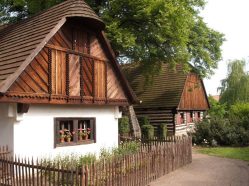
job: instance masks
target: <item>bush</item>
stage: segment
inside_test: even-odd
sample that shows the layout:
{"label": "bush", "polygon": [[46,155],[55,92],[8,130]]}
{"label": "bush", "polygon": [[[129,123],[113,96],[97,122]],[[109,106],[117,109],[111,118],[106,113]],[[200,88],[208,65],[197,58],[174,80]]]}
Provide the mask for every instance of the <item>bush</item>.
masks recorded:
{"label": "bush", "polygon": [[130,133],[130,129],[129,118],[127,116],[123,116],[125,117],[120,118],[118,124],[119,122],[119,133],[122,135],[126,135]]}
{"label": "bush", "polygon": [[139,120],[140,127],[142,127],[144,125],[150,125],[150,124],[149,120],[147,116],[143,117],[140,117]]}
{"label": "bush", "polygon": [[249,142],[249,132],[244,127],[237,125],[233,123],[228,119],[217,118],[213,118],[210,120],[204,120],[201,122],[196,124],[195,132],[191,135],[193,135],[193,142],[200,145],[204,145],[204,144],[212,146],[214,144],[213,142],[217,143],[218,145],[222,145],[226,146],[229,145],[240,146],[247,145]]}
{"label": "bush", "polygon": [[142,125],[141,128],[142,134],[145,139],[153,139],[154,137],[154,127],[151,125]]}
{"label": "bush", "polygon": [[161,139],[165,139],[167,136],[167,124],[160,124],[159,128],[158,129],[158,137]]}
{"label": "bush", "polygon": [[226,104],[222,104],[214,99],[212,96],[209,96],[208,98],[210,105],[210,109],[208,111],[208,115],[212,118],[224,118],[225,114],[226,116],[226,111],[227,107]]}
{"label": "bush", "polygon": [[246,130],[248,130],[249,132],[249,103],[238,103],[236,104],[231,106],[230,110],[229,111],[229,120],[237,126],[242,127]]}

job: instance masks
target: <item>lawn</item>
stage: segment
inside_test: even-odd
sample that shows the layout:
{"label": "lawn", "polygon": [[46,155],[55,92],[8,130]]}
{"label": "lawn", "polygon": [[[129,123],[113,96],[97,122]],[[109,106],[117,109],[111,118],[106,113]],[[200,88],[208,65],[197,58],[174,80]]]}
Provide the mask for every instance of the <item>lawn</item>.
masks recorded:
{"label": "lawn", "polygon": [[249,162],[249,147],[238,148],[228,147],[217,147],[215,148],[199,148],[196,150],[200,153],[222,157],[236,159],[244,160]]}

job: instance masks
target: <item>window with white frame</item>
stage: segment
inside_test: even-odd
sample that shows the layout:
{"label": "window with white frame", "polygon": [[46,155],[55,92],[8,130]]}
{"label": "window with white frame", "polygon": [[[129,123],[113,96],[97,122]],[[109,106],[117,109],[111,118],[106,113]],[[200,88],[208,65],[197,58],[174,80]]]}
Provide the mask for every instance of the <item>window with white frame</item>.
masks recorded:
{"label": "window with white frame", "polygon": [[55,147],[62,146],[79,145],[84,144],[95,143],[96,136],[95,123],[95,118],[55,118]]}

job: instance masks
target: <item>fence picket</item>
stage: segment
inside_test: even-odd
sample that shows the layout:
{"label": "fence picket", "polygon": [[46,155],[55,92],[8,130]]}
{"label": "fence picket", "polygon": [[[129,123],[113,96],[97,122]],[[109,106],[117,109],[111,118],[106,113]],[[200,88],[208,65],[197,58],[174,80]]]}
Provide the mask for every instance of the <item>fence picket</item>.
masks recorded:
{"label": "fence picket", "polygon": [[46,161],[23,158],[15,156],[12,157],[7,147],[0,147],[0,185],[26,186],[31,185],[46,185],[52,186],[59,185],[93,186],[117,186],[141,186],[149,184],[152,181],[174,170],[192,162],[192,141],[191,137],[167,137],[158,141],[154,139],[141,144],[139,152],[121,157],[115,157],[110,159],[106,159],[102,161],[92,162],[88,165],[83,165],[80,169],[77,167],[73,167],[69,164],[64,165],[57,163],[51,163]]}

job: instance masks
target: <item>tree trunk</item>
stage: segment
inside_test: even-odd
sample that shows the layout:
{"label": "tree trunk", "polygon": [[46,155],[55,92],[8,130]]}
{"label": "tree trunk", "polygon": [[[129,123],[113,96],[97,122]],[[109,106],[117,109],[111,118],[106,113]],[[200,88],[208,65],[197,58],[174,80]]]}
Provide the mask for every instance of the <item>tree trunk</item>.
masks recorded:
{"label": "tree trunk", "polygon": [[131,125],[133,132],[133,134],[135,138],[141,138],[141,129],[136,116],[133,106],[129,106],[128,109],[128,116],[132,126]]}

